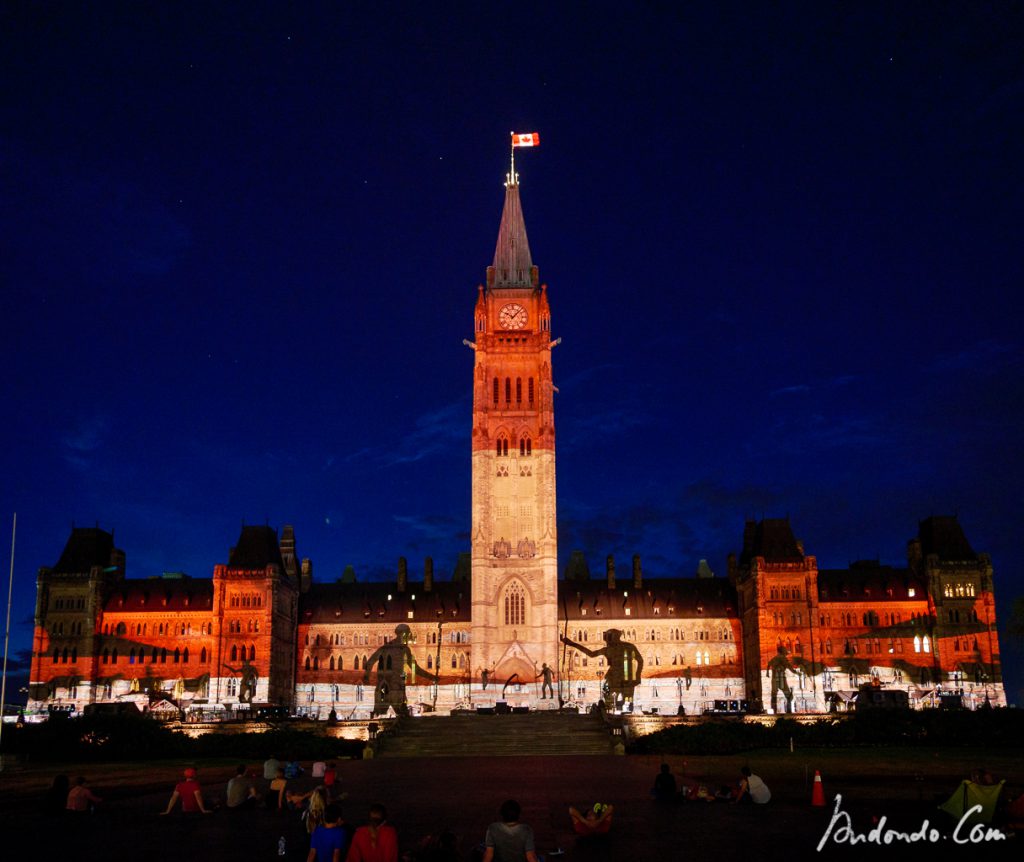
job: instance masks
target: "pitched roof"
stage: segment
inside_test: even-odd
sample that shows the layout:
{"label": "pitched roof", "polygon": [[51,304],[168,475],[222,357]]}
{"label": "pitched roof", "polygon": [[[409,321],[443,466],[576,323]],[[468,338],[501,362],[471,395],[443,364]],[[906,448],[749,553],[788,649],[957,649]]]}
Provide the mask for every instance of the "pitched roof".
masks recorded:
{"label": "pitched roof", "polygon": [[59,560],[51,571],[58,573],[71,574],[88,573],[95,566],[105,568],[111,565],[114,548],[113,534],[98,528],[73,528]]}
{"label": "pitched roof", "polygon": [[405,592],[398,592],[394,582],[340,582],[328,584],[314,583],[306,593],[300,597],[299,616],[300,623],[344,623],[383,622],[387,623],[432,622],[469,622],[471,617],[471,600],[468,582],[434,581],[431,591],[424,591],[422,582],[408,582]]}
{"label": "pitched roof", "polygon": [[918,534],[923,556],[936,555],[941,561],[977,561],[977,555],[973,550],[955,516],[932,516],[920,522]]}
{"label": "pitched roof", "polygon": [[494,258],[494,287],[532,287],[532,262],[520,200],[518,184],[510,183],[506,186],[505,198]]}
{"label": "pitched roof", "polygon": [[802,562],[804,557],[790,526],[788,519],[763,519],[759,522],[747,521],[744,530],[743,549],[740,559],[741,563],[749,563],[754,557],[762,557],[767,562]]}
{"label": "pitched roof", "polygon": [[268,526],[243,526],[238,542],[230,551],[228,564],[228,568],[255,570],[264,569],[269,565],[277,565],[283,572],[285,568],[281,553],[276,530]]}
{"label": "pitched roof", "polygon": [[137,612],[144,611],[158,613],[194,611],[209,611],[212,607],[213,585],[212,578],[195,579],[187,578],[132,580],[122,581],[120,587],[108,595],[104,604],[104,610],[110,612]]}
{"label": "pitched roof", "polygon": [[862,561],[853,564],[847,569],[823,569],[818,572],[818,592],[820,603],[862,601],[904,601],[910,599],[927,600],[927,583],[910,569],[882,565],[874,561]]}
{"label": "pitched roof", "polygon": [[613,590],[609,590],[605,580],[577,581],[559,581],[558,619],[580,620],[587,619],[625,620],[628,607],[628,620],[732,617],[737,615],[737,605],[734,587],[728,580],[716,578],[647,578],[639,590],[634,589],[631,581],[623,581]]}

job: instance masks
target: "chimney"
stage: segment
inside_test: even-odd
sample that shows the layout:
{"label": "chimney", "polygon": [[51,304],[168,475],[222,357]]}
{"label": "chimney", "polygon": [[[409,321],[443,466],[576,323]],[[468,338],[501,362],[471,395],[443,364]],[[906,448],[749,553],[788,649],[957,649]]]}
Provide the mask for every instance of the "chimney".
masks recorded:
{"label": "chimney", "polygon": [[613,555],[609,554],[606,561],[607,571],[607,585],[609,590],[614,590],[616,585],[615,582],[615,564]]}
{"label": "chimney", "polygon": [[397,592],[402,593],[406,592],[408,575],[407,574],[407,560],[403,557],[399,557],[398,563],[397,584]]}
{"label": "chimney", "polygon": [[642,586],[642,576],[641,559],[639,554],[635,554],[632,559],[633,585],[633,590],[640,590]]}
{"label": "chimney", "polygon": [[431,592],[433,585],[433,563],[432,558],[429,556],[425,558],[424,565],[424,592]]}

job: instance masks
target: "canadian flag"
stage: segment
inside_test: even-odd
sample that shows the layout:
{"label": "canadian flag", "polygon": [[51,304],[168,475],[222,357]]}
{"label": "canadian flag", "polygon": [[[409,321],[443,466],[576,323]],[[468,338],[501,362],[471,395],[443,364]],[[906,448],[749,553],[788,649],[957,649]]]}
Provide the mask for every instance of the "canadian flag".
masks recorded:
{"label": "canadian flag", "polygon": [[520,134],[512,133],[512,147],[530,147],[539,146],[540,140],[539,133],[532,133]]}

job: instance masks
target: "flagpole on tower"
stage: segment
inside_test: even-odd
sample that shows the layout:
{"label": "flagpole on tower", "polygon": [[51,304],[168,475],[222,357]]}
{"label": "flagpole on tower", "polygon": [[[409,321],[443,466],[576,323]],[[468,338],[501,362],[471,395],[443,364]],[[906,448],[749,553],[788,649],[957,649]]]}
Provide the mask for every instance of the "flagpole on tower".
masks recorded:
{"label": "flagpole on tower", "polygon": [[509,185],[516,185],[516,181],[514,161],[515,145],[515,131],[510,132],[511,154],[511,171],[509,177]]}

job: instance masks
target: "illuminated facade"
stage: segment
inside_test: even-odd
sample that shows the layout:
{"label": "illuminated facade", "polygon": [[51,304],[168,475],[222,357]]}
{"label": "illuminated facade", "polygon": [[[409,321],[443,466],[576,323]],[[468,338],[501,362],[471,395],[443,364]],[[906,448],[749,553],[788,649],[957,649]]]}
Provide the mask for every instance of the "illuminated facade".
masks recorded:
{"label": "illuminated facade", "polygon": [[514,706],[554,707],[558,700],[542,698],[545,665],[552,669],[557,697],[583,707],[602,700],[615,707],[693,714],[724,705],[778,712],[819,712],[844,708],[862,683],[906,689],[914,706],[934,704],[942,693],[961,693],[966,706],[1004,705],[990,559],[973,551],[955,518],[934,517],[921,522],[904,569],[859,562],[844,570],[820,570],[783,519],[747,523],[740,553],[729,557],[728,578],[714,577],[704,563],[694,577],[644,577],[639,556],[623,579],[609,556],[604,577],[594,579],[575,555],[563,579],[558,580],[551,314],[547,291],[530,256],[516,176],[509,175],[494,261],[478,291],[474,314],[473,373],[471,550],[460,558],[451,581],[435,581],[429,557],[421,580],[410,580],[404,558],[390,583],[358,583],[350,569],[336,584],[313,583],[311,561],[298,559],[292,528],[244,527],[237,544],[208,580],[177,575],[126,579],[125,555],[103,529],[74,529],[57,564],[38,573],[29,710],[131,701],[145,707],[157,693],[189,712],[245,709],[257,704],[284,705],[309,715],[365,718],[391,707],[448,709],[506,702]]}

